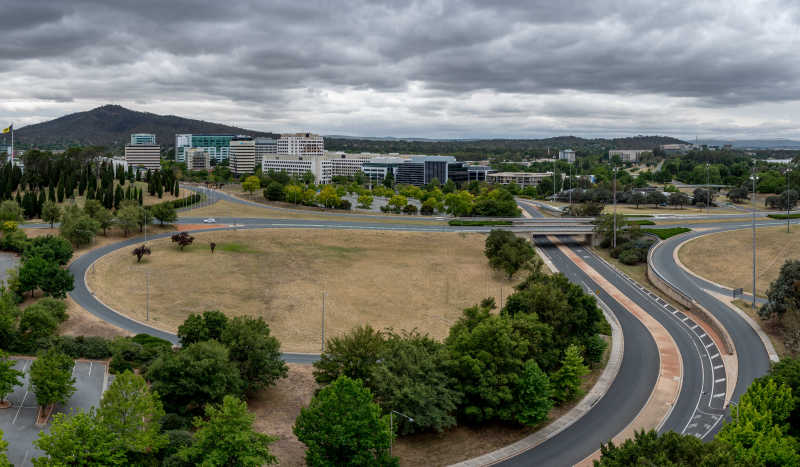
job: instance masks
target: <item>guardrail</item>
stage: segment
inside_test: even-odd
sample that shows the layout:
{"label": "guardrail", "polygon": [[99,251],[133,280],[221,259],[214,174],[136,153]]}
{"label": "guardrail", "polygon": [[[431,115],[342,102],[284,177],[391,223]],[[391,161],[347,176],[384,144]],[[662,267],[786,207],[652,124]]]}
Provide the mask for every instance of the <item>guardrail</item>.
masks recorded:
{"label": "guardrail", "polygon": [[651,283],[663,293],[671,298],[685,308],[687,312],[691,314],[700,321],[710,327],[721,340],[725,350],[729,355],[734,354],[734,346],[730,337],[723,325],[707,310],[698,304],[694,299],[687,295],[658,272],[652,265],[652,257],[654,250],[663,242],[657,241],[652,245],[648,251],[647,260],[647,276]]}

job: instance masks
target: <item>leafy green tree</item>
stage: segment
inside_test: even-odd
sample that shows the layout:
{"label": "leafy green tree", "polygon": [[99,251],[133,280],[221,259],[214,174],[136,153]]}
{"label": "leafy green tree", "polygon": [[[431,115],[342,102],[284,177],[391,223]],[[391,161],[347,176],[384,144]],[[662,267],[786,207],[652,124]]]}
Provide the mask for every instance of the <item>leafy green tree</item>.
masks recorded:
{"label": "leafy green tree", "polygon": [[620,445],[616,447],[612,441],[601,446],[601,459],[594,461],[595,467],[626,467],[634,465],[663,466],[731,467],[738,465],[720,442],[705,443],[693,435],[683,435],[670,431],[660,435],[654,429],[646,432],[642,430],[636,432],[634,437],[626,440]]}
{"label": "leafy green tree", "polygon": [[358,199],[359,207],[363,209],[370,209],[371,206],[373,202],[373,196],[365,193],[366,194],[363,194],[359,195]]}
{"label": "leafy green tree", "polygon": [[99,226],[103,231],[103,235],[105,236],[108,228],[112,226],[114,221],[114,217],[110,210],[109,210],[101,206],[95,213],[92,217],[97,222]]}
{"label": "leafy green tree", "polygon": [[285,195],[284,190],[284,185],[283,185],[276,181],[271,181],[263,192],[264,198],[273,201],[280,201],[284,200]]}
{"label": "leafy green tree", "polygon": [[252,175],[246,178],[242,183],[242,189],[249,193],[251,195],[260,188],[261,184],[259,177]]}
{"label": "leafy green tree", "polygon": [[75,380],[72,375],[74,362],[70,357],[54,348],[39,354],[30,367],[29,379],[31,391],[35,394],[38,405],[42,407],[47,407],[56,403],[65,403],[75,391]]}
{"label": "leafy green tree", "polygon": [[330,383],[343,375],[353,379],[358,379],[365,381],[369,378],[382,350],[385,343],[385,336],[368,325],[356,327],[346,334],[328,339],[325,348],[318,361],[314,363],[314,376],[317,382],[322,385]]}
{"label": "leafy green tree", "polygon": [[399,212],[408,204],[407,198],[404,196],[399,194],[394,196],[388,201],[387,205],[393,209],[394,211]]}
{"label": "leafy green tree", "polygon": [[46,278],[48,273],[52,270],[52,263],[43,258],[38,256],[34,256],[23,263],[19,270],[19,293],[31,292],[31,297],[36,289],[43,283]]}
{"label": "leafy green tree", "polygon": [[254,415],[248,412],[246,403],[226,394],[220,407],[209,404],[205,409],[206,420],[197,417],[194,423],[197,430],[192,444],[180,450],[177,455],[180,459],[193,465],[258,467],[264,465],[273,465],[278,463],[277,458],[270,453],[268,445],[276,439],[253,430]]}
{"label": "leafy green tree", "polygon": [[749,198],[750,194],[747,188],[742,187],[738,187],[730,190],[727,195],[728,199],[732,202],[737,204],[741,203]]}
{"label": "leafy green tree", "polygon": [[510,192],[505,189],[495,189],[480,195],[475,200],[472,215],[476,216],[495,217],[518,217],[521,215],[513,196]]}
{"label": "leafy green tree", "polygon": [[524,425],[535,425],[546,419],[553,404],[549,378],[539,367],[535,360],[532,359],[525,362],[524,372],[520,381],[518,390],[519,410],[516,416],[516,421]]}
{"label": "leafy green tree", "polygon": [[446,208],[447,213],[457,217],[462,217],[471,215],[474,201],[474,197],[467,191],[456,192],[447,194],[444,199],[444,205]]}
{"label": "leafy green tree", "polygon": [[34,467],[57,467],[70,465],[81,466],[101,466],[128,465],[124,451],[118,449],[118,436],[96,418],[93,411],[87,413],[80,411],[70,416],[60,413],[55,415],[49,431],[40,431],[38,440],[33,443],[48,456],[33,458]]}
{"label": "leafy green tree", "polygon": [[341,200],[334,187],[330,185],[324,186],[316,197],[316,201],[324,206],[328,208],[338,206]]}
{"label": "leafy green tree", "polygon": [[631,195],[629,201],[630,204],[634,204],[638,210],[640,204],[644,203],[646,199],[646,197],[644,193],[640,191],[634,191]]}
{"label": "leafy green tree", "polygon": [[166,445],[167,437],[160,432],[161,425],[160,421],[165,414],[157,394],[151,391],[143,377],[136,375],[129,371],[118,374],[103,396],[97,416],[105,427],[116,435],[120,448],[126,452],[129,460],[137,459],[158,451]]}
{"label": "leafy green tree", "polygon": [[102,204],[100,201],[93,199],[87,199],[84,203],[83,209],[84,213],[94,218],[98,211],[103,208]]}
{"label": "leafy green tree", "polygon": [[[614,214],[605,214],[598,217],[595,226],[595,231],[604,239],[610,242],[614,234]],[[616,214],[616,231],[618,239],[622,237],[624,228],[629,227],[629,223],[625,218],[623,214]]]}
{"label": "leafy green tree", "polygon": [[11,463],[9,462],[6,454],[8,443],[2,439],[3,433],[0,429],[0,467],[13,467]]}
{"label": "leafy green tree", "polygon": [[286,185],[284,189],[284,199],[295,204],[303,201],[303,187],[296,185]]}
{"label": "leafy green tree", "polygon": [[155,205],[151,210],[153,217],[159,220],[160,224],[169,223],[176,221],[178,217],[175,208],[171,204],[165,203],[160,203]]}
{"label": "leafy green tree", "polygon": [[759,309],[759,313],[763,319],[767,319],[782,315],[788,312],[792,312],[796,313],[800,311],[800,291],[796,284],[800,283],[800,261],[796,260],[786,260],[782,266],[778,276],[770,285],[767,291],[768,303]]}
{"label": "leafy green tree", "polygon": [[9,289],[0,288],[0,349],[5,348],[7,349],[12,347],[17,338],[17,328],[16,324],[20,313],[16,305],[17,298],[16,293]]}
{"label": "leafy green tree", "polygon": [[22,260],[26,261],[33,257],[40,257],[50,262],[54,262],[60,265],[66,265],[73,256],[73,249],[70,243],[64,237],[49,235],[36,237],[29,240],[22,255]]}
{"label": "leafy green tree", "polygon": [[185,347],[193,343],[214,339],[220,342],[223,332],[228,324],[228,319],[225,314],[217,310],[210,310],[199,314],[191,313],[186,319],[183,324],[179,326],[177,334],[181,341],[181,345]]}
{"label": "leafy green tree", "polygon": [[384,177],[383,184],[386,188],[392,188],[394,184],[394,177],[392,172],[387,172],[386,176]]}
{"label": "leafy green tree", "polygon": [[23,221],[22,211],[18,201],[7,200],[0,203],[0,222],[10,221],[19,222]]}
{"label": "leafy green tree", "polygon": [[791,388],[787,385],[779,385],[770,378],[754,381],[740,400],[736,410],[732,411],[732,421],[725,424],[718,434],[716,439],[725,444],[739,465],[800,465],[800,442],[787,434],[789,427],[786,422],[794,406]]}
{"label": "leafy green tree", "polygon": [[69,270],[61,268],[56,263],[50,263],[49,267],[39,287],[45,295],[57,298],[66,298],[66,294],[74,289],[74,276]]}
{"label": "leafy green tree", "polygon": [[51,313],[42,307],[31,305],[22,312],[19,324],[19,338],[22,340],[25,350],[34,352],[38,342],[54,335],[59,325],[58,319]]}
{"label": "leafy green tree", "polygon": [[54,223],[59,221],[61,217],[61,209],[52,201],[46,201],[42,208],[42,219],[46,222],[50,223],[51,230],[54,226]]}
{"label": "leafy green tree", "polygon": [[298,439],[306,445],[306,463],[310,466],[351,465],[357,466],[380,465],[397,465],[397,459],[390,456],[390,446],[393,435],[390,431],[389,416],[382,416],[380,407],[374,403],[372,394],[360,381],[341,376],[316,394],[307,408],[303,408],[295,423],[294,432]]}
{"label": "leafy green tree", "polygon": [[240,375],[246,384],[245,391],[250,392],[273,385],[278,379],[286,377],[289,370],[281,357],[279,340],[270,335],[270,327],[261,317],[255,318],[247,316],[241,316],[228,321],[219,340],[228,348],[230,360],[237,365]]}
{"label": "leafy green tree", "polygon": [[152,390],[158,392],[167,410],[183,413],[193,411],[209,403],[219,403],[226,394],[240,395],[244,386],[237,368],[230,362],[228,348],[216,341],[212,340],[194,343],[179,351],[162,354],[150,366],[147,372],[147,377],[152,383]]}
{"label": "leafy green tree", "polygon": [[414,424],[398,417],[396,425],[399,433],[406,434],[422,431],[433,430],[439,432],[456,425],[455,412],[462,396],[453,388],[455,381],[447,374],[447,354],[443,344],[415,332],[416,333],[390,334],[379,355],[380,364],[374,365],[367,385],[374,393],[385,413],[395,409],[414,419]]}
{"label": "leafy green tree", "polygon": [[6,353],[0,351],[0,407],[4,406],[6,396],[12,392],[14,387],[22,384],[23,382],[24,373],[14,368],[16,362],[8,357]]}
{"label": "leafy green tree", "polygon": [[584,361],[579,347],[575,345],[570,345],[565,352],[561,368],[553,375],[552,380],[554,388],[553,394],[555,399],[561,402],[565,402],[575,399],[580,393],[581,377],[588,373],[589,369],[584,365]]}
{"label": "leafy green tree", "polygon": [[128,236],[129,232],[136,228],[140,222],[140,208],[129,205],[125,205],[116,213],[116,222],[123,231],[125,236]]}
{"label": "leafy green tree", "polygon": [[530,243],[524,239],[520,238],[508,231],[495,229],[491,231],[485,242],[485,248],[484,252],[488,259],[491,267],[496,270],[503,270],[510,281],[514,274],[536,257],[535,251]]}
{"label": "leafy green tree", "polygon": [[76,206],[71,206],[65,210],[60,227],[61,235],[71,242],[74,245],[79,246],[90,243],[94,238],[100,226],[98,222],[84,213]]}
{"label": "leafy green tree", "polygon": [[784,356],[781,360],[773,365],[769,373],[766,377],[771,378],[779,385],[785,384],[791,388],[794,403],[794,407],[787,420],[790,426],[789,434],[800,440],[800,357],[794,357]]}

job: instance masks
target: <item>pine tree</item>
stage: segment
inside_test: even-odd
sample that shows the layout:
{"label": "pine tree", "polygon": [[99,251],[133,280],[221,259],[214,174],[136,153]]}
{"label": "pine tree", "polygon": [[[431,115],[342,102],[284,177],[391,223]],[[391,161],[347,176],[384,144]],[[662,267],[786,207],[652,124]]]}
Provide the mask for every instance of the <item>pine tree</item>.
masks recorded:
{"label": "pine tree", "polygon": [[143,204],[143,192],[142,188],[139,188],[138,191],[138,201],[140,206],[144,205]]}
{"label": "pine tree", "polygon": [[589,372],[589,368],[584,365],[584,361],[579,347],[573,344],[566,349],[561,368],[554,374],[552,380],[554,384],[554,398],[559,401],[563,402],[575,399],[580,393],[581,377]]}
{"label": "pine tree", "polygon": [[121,185],[117,185],[114,198],[114,210],[119,209],[120,203],[124,197],[124,193]]}
{"label": "pine tree", "polygon": [[175,197],[179,197],[180,193],[179,184],[180,183],[176,180],[174,184],[174,189],[173,194]]}
{"label": "pine tree", "polygon": [[57,188],[57,197],[58,203],[62,203],[64,199],[65,195],[65,189],[62,180],[59,180],[59,182]]}
{"label": "pine tree", "polygon": [[132,184],[129,184],[126,190],[125,194],[125,198],[126,200],[130,200],[132,196]]}
{"label": "pine tree", "polygon": [[56,192],[54,187],[52,184],[49,186],[48,195],[48,200],[51,201],[56,202]]}

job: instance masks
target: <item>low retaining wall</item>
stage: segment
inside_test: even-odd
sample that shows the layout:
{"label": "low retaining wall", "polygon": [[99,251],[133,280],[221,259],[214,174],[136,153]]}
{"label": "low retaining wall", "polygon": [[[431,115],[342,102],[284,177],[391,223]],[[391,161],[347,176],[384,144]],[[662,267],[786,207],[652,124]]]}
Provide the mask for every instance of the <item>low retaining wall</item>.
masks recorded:
{"label": "low retaining wall", "polygon": [[726,353],[731,355],[735,352],[732,340],[724,327],[711,313],[666,280],[660,276],[652,266],[652,254],[658,242],[650,248],[647,258],[647,276],[651,283],[663,293],[683,306],[688,314],[710,328],[720,339]]}

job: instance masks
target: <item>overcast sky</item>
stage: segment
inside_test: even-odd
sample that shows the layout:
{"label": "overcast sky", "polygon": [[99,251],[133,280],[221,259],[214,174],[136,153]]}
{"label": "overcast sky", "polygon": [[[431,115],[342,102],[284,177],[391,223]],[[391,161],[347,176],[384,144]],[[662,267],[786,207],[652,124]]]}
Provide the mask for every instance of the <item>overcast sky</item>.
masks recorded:
{"label": "overcast sky", "polygon": [[18,127],[110,103],[144,111],[215,121],[263,131],[312,131],[325,134],[459,138],[483,137],[604,136],[662,134],[686,138],[713,136],[735,138],[772,137],[800,138],[800,2],[789,0],[745,1],[666,0],[662,1],[563,0],[475,1],[270,1],[122,0],[80,1],[2,0],[0,20],[0,125],[13,121]]}

